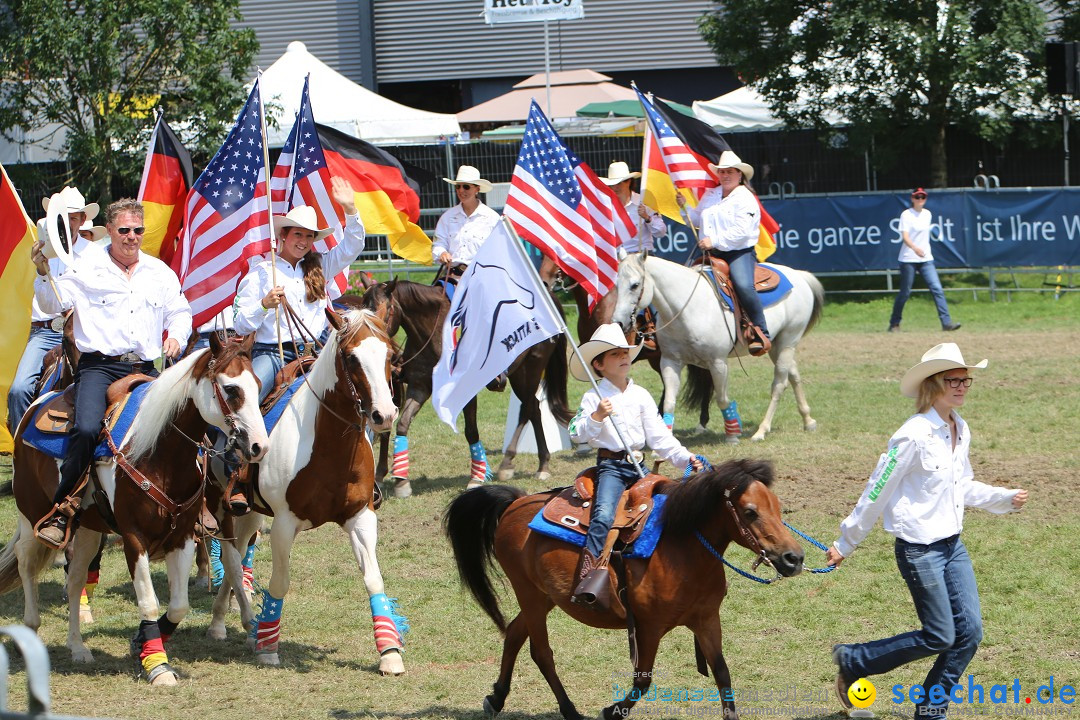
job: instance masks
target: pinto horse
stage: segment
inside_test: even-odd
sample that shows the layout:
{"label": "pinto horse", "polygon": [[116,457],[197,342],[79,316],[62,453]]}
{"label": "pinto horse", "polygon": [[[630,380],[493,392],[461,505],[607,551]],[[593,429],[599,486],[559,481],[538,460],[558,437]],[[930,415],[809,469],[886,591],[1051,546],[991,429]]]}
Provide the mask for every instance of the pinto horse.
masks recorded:
{"label": "pinto horse", "polygon": [[[601,716],[607,720],[626,717],[635,701],[648,691],[659,641],[673,628],[686,625],[694,634],[696,646],[711,669],[724,698],[725,717],[737,718],[730,692],[730,674],[722,652],[719,608],[726,593],[725,571],[719,559],[732,541],[750,549],[782,575],[791,577],[802,570],[803,552],[782,523],[779,501],[769,488],[774,478],[772,465],[764,461],[732,460],[681,483],[658,482],[656,494],[667,495],[662,511],[663,531],[651,558],[625,559],[626,598],[634,618],[638,650],[634,668],[634,694],[604,709]],[[578,547],[532,531],[528,526],[554,492],[527,495],[516,487],[492,486],[466,491],[450,504],[443,521],[452,548],[462,582],[505,637],[498,679],[482,705],[490,718],[502,710],[509,691],[516,658],[526,639],[530,641],[531,655],[557,699],[560,712],[566,720],[582,719],[557,676],[547,631],[547,616],[555,605],[581,623],[597,628],[618,629],[628,627],[623,604],[602,611],[571,602],[581,553]],[[501,611],[489,571],[494,556],[511,584],[521,611],[507,624]]]}
{"label": "pinto horse", "polygon": [[[216,598],[208,636],[217,640],[226,638],[225,615],[229,606],[230,591],[235,588],[245,630],[249,631],[258,663],[278,666],[280,627],[284,599],[290,587],[289,567],[292,547],[299,533],[333,521],[345,531],[364,578],[372,610],[376,644],[380,657],[380,672],[400,675],[404,670],[401,654],[403,643],[391,602],[387,599],[376,553],[378,526],[373,506],[375,477],[373,452],[365,431],[368,423],[375,432],[387,432],[397,416],[389,383],[394,346],[381,319],[366,310],[352,310],[339,317],[328,313],[334,331],[296,390],[270,433],[270,449],[260,464],[253,512],[234,519],[235,541],[221,544],[225,578]],[[259,616],[254,619],[243,583],[240,559],[262,522],[262,513],[274,516],[270,537],[273,570]]]}
{"label": "pinto horse", "polygon": [[[72,541],[73,549],[68,577],[69,629],[67,641],[74,662],[92,663],[93,657],[80,635],[79,605],[89,563],[99,549],[102,533],[117,532],[122,539],[142,621],[131,646],[152,685],[171,685],[177,682],[163,646],[188,611],[188,579],[195,551],[195,526],[204,490],[205,474],[196,461],[197,438],[202,438],[209,425],[230,427],[232,444],[250,461],[259,461],[269,442],[258,409],[258,383],[251,366],[250,344],[220,343],[214,337],[210,348],[193,354],[162,372],[148,389],[116,456],[95,462],[92,484],[107,497],[109,509],[103,511],[98,504],[99,494],[88,494]],[[24,593],[24,623],[35,631],[40,625],[38,578],[56,553],[34,539],[34,522],[52,509],[52,497],[59,482],[58,461],[22,441],[33,413],[26,413],[16,433],[12,483],[19,513],[16,534],[0,554],[0,592],[9,591],[21,580]],[[150,573],[150,561],[163,559],[167,563],[170,593],[168,610],[158,618],[158,603]]]}
{"label": "pinto horse", "polygon": [[[407,338],[403,350],[400,379],[405,388],[405,397],[397,425],[392,470],[395,496],[404,498],[412,494],[408,474],[408,431],[414,417],[432,393],[432,372],[442,353],[442,329],[450,304],[442,288],[395,279],[370,287],[364,296],[364,306],[386,318],[391,336],[403,328]],[[574,413],[567,401],[566,337],[561,333],[554,338],[537,344],[518,357],[507,371],[512,390],[521,402],[518,424],[498,469],[500,480],[512,479],[517,442],[526,424],[532,421],[538,452],[538,478],[545,481],[550,475],[550,455],[542,428],[540,403],[536,396],[541,380],[546,381],[547,397],[552,414],[563,425],[568,424]],[[477,401],[474,397],[462,410],[472,461],[470,487],[485,481],[487,462],[476,419]],[[383,436],[377,473],[379,479],[385,477],[388,467],[388,436]]]}

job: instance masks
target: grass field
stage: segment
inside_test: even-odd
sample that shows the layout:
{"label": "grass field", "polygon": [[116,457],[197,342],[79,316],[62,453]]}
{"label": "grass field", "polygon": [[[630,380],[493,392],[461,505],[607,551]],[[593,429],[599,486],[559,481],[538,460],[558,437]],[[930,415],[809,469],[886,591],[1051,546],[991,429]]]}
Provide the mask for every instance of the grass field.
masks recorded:
{"label": "grass field", "polygon": [[[750,456],[774,461],[787,522],[828,543],[858,497],[888,437],[913,410],[897,391],[900,377],[933,343],[956,340],[970,361],[989,357],[989,368],[978,372],[963,413],[973,429],[972,458],[977,478],[994,485],[1027,487],[1032,497],[1024,512],[1003,517],[970,510],[964,533],[980,585],[986,638],[968,670],[989,695],[992,685],[1021,682],[1021,705],[985,707],[999,717],[1014,717],[1031,708],[1071,718],[1073,705],[1038,705],[1033,692],[1054,678],[1055,690],[1080,684],[1078,512],[1075,503],[1080,417],[1080,297],[1028,294],[995,304],[950,293],[953,315],[964,327],[944,337],[926,297],[911,300],[901,334],[885,334],[891,298],[828,304],[823,320],[800,347],[800,366],[818,431],[804,434],[791,394],[785,396],[767,441],[727,446],[715,432],[692,436],[695,413],[680,409],[676,432],[691,449],[715,460]],[[470,462],[466,442],[423,410],[410,432],[413,498],[388,499],[380,512],[380,560],[387,587],[411,622],[403,677],[379,677],[364,586],[340,530],[327,526],[300,537],[293,554],[292,589],[285,603],[280,668],[257,667],[245,647],[237,615],[231,616],[227,642],[205,640],[211,601],[204,589],[192,588],[193,610],[167,648],[183,679],[175,690],[152,690],[139,680],[126,648],[138,619],[120,551],[107,552],[94,608],[97,621],[85,633],[97,664],[74,666],[64,645],[67,609],[61,602],[62,570],[50,570],[42,577],[43,637],[50,650],[54,712],[71,715],[166,720],[203,716],[221,720],[293,718],[480,718],[482,699],[495,678],[502,644],[498,632],[459,586],[439,523],[444,507],[465,486]],[[721,610],[726,654],[743,717],[839,718],[829,687],[835,672],[828,653],[832,643],[872,639],[917,627],[913,606],[893,560],[891,538],[878,528],[840,571],[825,575],[805,574],[768,587],[729,574],[730,593]],[[595,715],[629,671],[625,634],[587,629],[555,610],[550,617],[551,641],[563,681],[582,714]],[[526,651],[522,653],[504,716],[558,718],[553,697]],[[656,684],[671,688],[709,688],[711,681],[696,674],[691,635],[677,628],[662,643]],[[732,386],[749,436],[766,406],[771,363],[755,360],[732,365]],[[891,703],[891,687],[922,682],[929,659],[876,678],[878,717],[911,717],[913,705]],[[481,402],[482,435],[493,466],[498,464],[507,397],[486,393]],[[715,703],[639,703],[640,713],[668,717],[717,713]],[[584,463],[569,452],[555,458],[553,484],[565,484]],[[0,598],[0,624],[20,622],[23,596],[19,590]],[[22,660],[15,660],[9,690],[14,708],[24,707]],[[531,477],[534,457],[520,456],[516,484],[531,490],[545,489]],[[0,497],[0,537],[9,537],[15,525],[13,500]],[[256,578],[268,580],[270,550],[261,547],[256,558]],[[657,376],[640,365],[634,379],[658,391]],[[807,546],[807,566],[821,567],[824,554]],[[728,557],[745,567],[752,558],[737,548]],[[766,699],[765,692],[798,696],[795,703]],[[164,567],[155,566],[160,596],[165,598]],[[513,612],[514,599],[505,593],[503,607]],[[575,401],[585,387],[575,383],[570,392]]]}

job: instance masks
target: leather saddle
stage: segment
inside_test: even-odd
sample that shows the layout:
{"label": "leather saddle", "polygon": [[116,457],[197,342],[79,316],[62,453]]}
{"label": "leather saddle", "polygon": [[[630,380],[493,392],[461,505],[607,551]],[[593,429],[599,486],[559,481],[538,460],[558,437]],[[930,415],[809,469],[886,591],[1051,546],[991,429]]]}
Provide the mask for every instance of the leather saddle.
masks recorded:
{"label": "leather saddle", "polygon": [[[759,293],[768,292],[777,288],[780,283],[780,276],[775,270],[760,264],[755,264],[754,284],[755,290]],[[724,260],[710,255],[706,255],[712,269],[718,286],[725,291],[734,286],[731,281],[728,263]],[[697,259],[694,264],[703,264],[704,259]]]}
{"label": "leather saddle", "polygon": [[[594,496],[596,468],[592,466],[578,475],[573,486],[565,489],[551,499],[543,508],[543,516],[547,521],[583,535],[587,534],[592,508],[592,500]],[[658,486],[671,481],[666,476],[650,473],[645,478],[636,482],[622,494],[612,527],[619,530],[618,540],[627,545],[633,542],[641,533],[654,507],[653,497]]]}
{"label": "leather saddle", "polygon": [[[66,387],[63,392],[46,402],[38,412],[33,423],[40,432],[48,434],[67,434],[70,430],[74,419],[75,385]],[[141,373],[127,376],[112,383],[107,390],[107,409],[104,420],[106,428],[111,428],[120,414],[120,411],[134,387],[153,380],[150,376]]]}
{"label": "leather saddle", "polygon": [[265,416],[277,401],[296,380],[309,372],[316,358],[310,355],[304,355],[286,364],[277,374],[275,378],[275,387],[264,400],[260,407],[261,413]]}

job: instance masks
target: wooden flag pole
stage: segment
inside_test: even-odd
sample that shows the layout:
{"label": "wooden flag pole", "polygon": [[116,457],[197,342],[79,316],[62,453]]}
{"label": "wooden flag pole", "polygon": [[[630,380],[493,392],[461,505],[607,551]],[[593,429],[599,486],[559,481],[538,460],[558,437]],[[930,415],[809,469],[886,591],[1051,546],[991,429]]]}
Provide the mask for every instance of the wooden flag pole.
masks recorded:
{"label": "wooden flag pole", "polygon": [[[267,209],[267,218],[269,226],[272,286],[277,288],[276,261],[276,247],[277,241],[273,221],[273,211],[271,199],[271,179],[272,175],[269,163],[268,143],[266,131],[265,110],[262,98],[262,87],[260,83],[259,88],[260,127],[261,134],[266,187]],[[280,302],[275,308],[275,325],[280,361],[285,364],[280,323]],[[262,74],[261,67],[258,71],[257,83],[261,81]]]}

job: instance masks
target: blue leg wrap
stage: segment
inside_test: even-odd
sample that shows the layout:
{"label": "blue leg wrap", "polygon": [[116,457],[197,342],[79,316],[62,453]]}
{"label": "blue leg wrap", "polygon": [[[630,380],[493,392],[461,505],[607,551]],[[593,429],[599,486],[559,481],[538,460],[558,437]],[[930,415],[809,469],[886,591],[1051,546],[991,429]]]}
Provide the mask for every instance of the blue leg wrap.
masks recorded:
{"label": "blue leg wrap", "polygon": [[472,463],[484,462],[484,482],[491,482],[493,475],[490,466],[487,462],[486,452],[482,442],[478,441],[469,446]]}
{"label": "blue leg wrap", "polygon": [[737,410],[737,403],[733,399],[728,406],[722,410],[722,415],[725,420],[733,420],[741,422],[741,420]]}
{"label": "blue leg wrap", "polygon": [[673,413],[663,413],[662,418],[663,422],[669,429],[673,428],[675,418]]}
{"label": "blue leg wrap", "polygon": [[247,568],[252,568],[253,564],[255,551],[257,546],[253,544],[249,545],[242,560],[242,565]]}
{"label": "blue leg wrap", "polygon": [[396,453],[408,450],[408,436],[395,436],[394,441],[394,452]]}
{"label": "blue leg wrap", "polygon": [[375,595],[369,597],[373,617],[380,616],[389,617],[394,623],[397,628],[398,632],[402,636],[409,631],[410,626],[406,618],[399,610],[396,598],[389,598],[383,593]]}
{"label": "blue leg wrap", "polygon": [[217,590],[221,585],[223,581],[225,571],[221,559],[221,550],[220,541],[216,538],[211,537],[209,541],[208,548],[209,563],[211,576],[211,586],[213,590]]}

